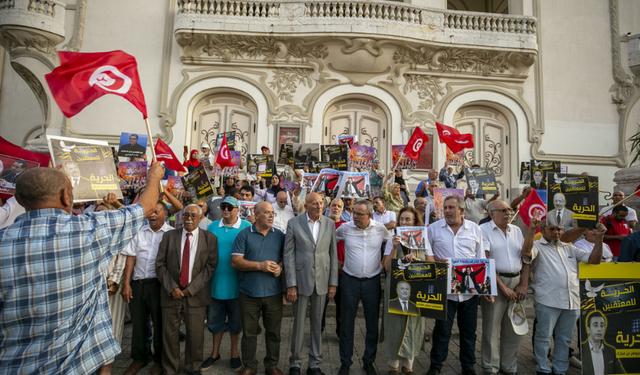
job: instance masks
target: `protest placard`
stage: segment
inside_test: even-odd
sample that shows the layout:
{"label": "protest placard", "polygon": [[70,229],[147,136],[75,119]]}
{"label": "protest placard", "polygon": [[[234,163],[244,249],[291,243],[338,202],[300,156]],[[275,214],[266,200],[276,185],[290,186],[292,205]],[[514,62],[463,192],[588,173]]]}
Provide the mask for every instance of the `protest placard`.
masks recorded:
{"label": "protest placard", "polygon": [[310,192],[313,187],[314,184],[318,177],[318,173],[302,173],[302,176],[301,189],[306,193]]}
{"label": "protest placard", "polygon": [[292,192],[297,188],[298,184],[295,183],[287,180],[284,180],[281,176],[280,181],[280,186],[286,190],[288,192]]}
{"label": "protest placard", "polygon": [[184,197],[185,192],[184,188],[182,184],[182,180],[180,176],[168,176],[166,190],[175,197],[180,200],[182,200],[183,195]]}
{"label": "protest placard", "polygon": [[294,155],[293,156],[293,161],[294,169],[302,169],[311,162],[320,162],[320,148],[318,143],[294,143],[293,146]]}
{"label": "protest placard", "polygon": [[336,198],[338,193],[343,172],[331,169],[326,168],[321,171],[318,176],[310,192],[323,192],[326,197]]}
{"label": "protest placard", "polygon": [[230,150],[234,150],[237,145],[236,144],[236,131],[230,131],[228,132],[220,133],[216,135],[216,139],[214,149],[213,151],[216,152],[218,151],[223,141],[224,135],[226,135],[227,145],[227,146]]}
{"label": "protest placard", "polygon": [[333,169],[332,167],[332,163],[328,162],[310,162],[308,166],[308,169],[310,173],[320,173],[322,169]]}
{"label": "protest placard", "polygon": [[337,197],[346,198],[352,198],[359,199],[364,198],[368,199],[371,195],[370,183],[369,178],[370,177],[368,172],[342,172],[343,174],[339,184]]}
{"label": "protest placard", "polygon": [[465,175],[468,188],[471,194],[488,194],[493,195],[498,193],[498,188],[496,182],[495,173],[492,168],[465,168]]}
{"label": "protest placard", "polygon": [[520,169],[520,175],[519,183],[521,184],[530,185],[531,181],[531,179],[530,162],[521,162]]}
{"label": "protest placard", "polygon": [[460,151],[457,153],[453,153],[451,149],[447,146],[445,146],[446,148],[446,164],[452,166],[463,166],[464,164],[464,150]]}
{"label": "protest placard", "polygon": [[417,168],[417,161],[411,158],[404,154],[404,149],[407,145],[393,145],[392,148],[392,163],[396,170],[408,170]]}
{"label": "protest placard", "polygon": [[443,217],[443,203],[445,198],[450,195],[457,195],[464,199],[464,190],[460,189],[435,188],[434,188],[434,201],[436,217],[442,219]]}
{"label": "protest placard", "polygon": [[245,220],[250,216],[254,216],[254,209],[257,202],[249,201],[239,201],[239,208],[238,215],[241,219]]}
{"label": "protest placard", "polygon": [[122,157],[137,158],[141,158],[146,152],[148,137],[146,134],[140,133],[139,134],[135,133],[122,132],[121,135],[119,146],[118,156]]}
{"label": "protest placard", "polygon": [[277,164],[292,165],[293,165],[293,145],[291,144],[281,144],[280,146],[280,150],[278,156]]}
{"label": "protest placard", "polygon": [[582,356],[582,374],[595,374],[594,366],[598,361],[594,358],[592,348],[602,348],[600,363],[604,360],[604,374],[640,374],[640,263],[608,263],[595,265],[579,263],[580,289],[580,334],[581,342],[580,352]]}
{"label": "protest placard", "polygon": [[213,195],[213,190],[203,166],[200,166],[185,176],[181,177],[183,187],[189,195],[191,203],[194,203],[199,200],[206,200]]}
{"label": "protest placard", "polygon": [[321,148],[322,161],[325,162],[331,163],[331,168],[342,171],[348,170],[349,147],[345,145],[322,145]]}
{"label": "protest placard", "polygon": [[547,225],[555,226],[589,228],[594,228],[598,222],[599,204],[599,197],[598,176],[587,176],[548,172],[546,177],[547,183],[547,214],[546,219]]}
{"label": "protest placard", "polygon": [[391,264],[389,297],[387,305],[389,313],[405,315],[421,316],[443,320],[447,320],[447,300],[448,266],[445,262],[414,261],[410,263],[403,263],[401,259],[392,259]]}
{"label": "protest placard", "polygon": [[409,249],[416,250],[425,250],[425,243],[427,236],[426,227],[422,226],[420,227],[396,227],[396,234],[400,237],[400,241],[402,245]]}
{"label": "protest placard", "polygon": [[351,148],[349,159],[349,167],[353,168],[357,168],[370,170],[372,169],[375,152],[375,148],[371,147],[356,145],[354,144]]}
{"label": "protest placard", "polygon": [[338,135],[336,139],[336,144],[339,145],[345,145],[349,147],[349,149],[356,143],[358,139],[357,135]]}
{"label": "protest placard", "polygon": [[135,196],[136,190],[145,186],[147,173],[147,162],[143,161],[136,161],[132,162],[119,162],[118,175],[125,184],[121,184],[121,188],[125,205],[131,204]]}
{"label": "protest placard", "polygon": [[452,258],[450,261],[450,268],[449,272],[450,276],[449,285],[448,289],[450,294],[490,295],[497,296],[497,285],[495,281],[495,274],[494,259],[476,259]]}
{"label": "protest placard", "polygon": [[21,158],[0,153],[0,198],[8,199],[15,194],[15,183],[19,175],[27,169],[41,166],[38,162],[27,160]]}
{"label": "protest placard", "polygon": [[561,165],[559,161],[551,161],[531,160],[529,168],[531,177],[530,184],[534,189],[547,191],[547,172],[555,172],[560,173],[560,169]]}
{"label": "protest placard", "polygon": [[241,151],[229,151],[229,155],[232,162],[236,164],[235,166],[222,168],[219,164],[215,163],[213,169],[212,176],[217,177],[230,177],[237,178],[238,174],[241,157]]}
{"label": "protest placard", "polygon": [[47,139],[53,162],[54,167],[57,167],[68,176],[73,186],[74,202],[94,201],[102,199],[110,193],[115,193],[118,199],[123,198],[115,165],[113,161],[113,154],[110,146],[105,142],[54,136],[47,135]]}

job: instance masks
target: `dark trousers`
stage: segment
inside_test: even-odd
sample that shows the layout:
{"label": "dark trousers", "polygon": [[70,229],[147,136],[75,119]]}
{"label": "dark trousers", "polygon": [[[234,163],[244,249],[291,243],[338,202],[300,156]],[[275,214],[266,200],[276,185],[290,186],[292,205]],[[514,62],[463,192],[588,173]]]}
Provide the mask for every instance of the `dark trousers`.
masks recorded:
{"label": "dark trousers", "polygon": [[341,362],[348,366],[352,366],[352,362],[354,339],[354,329],[358,306],[359,302],[362,301],[365,319],[366,334],[365,339],[365,351],[362,359],[364,363],[373,363],[376,359],[378,335],[378,324],[381,292],[380,275],[364,280],[358,279],[350,276],[345,273],[342,277],[340,282],[341,294],[341,319],[339,352]]}
{"label": "dark trousers", "polygon": [[478,297],[475,296],[465,302],[447,301],[447,321],[436,320],[432,339],[433,343],[430,355],[432,368],[440,370],[446,360],[448,353],[448,347],[455,316],[457,311],[457,322],[460,334],[460,350],[459,357],[461,364],[462,370],[473,370],[475,362],[475,349],[478,303]]}
{"label": "dark trousers", "polygon": [[[335,307],[336,332],[336,336],[339,337],[340,335],[341,315],[340,317],[341,311],[341,294],[340,289],[341,291],[340,285],[342,277],[342,274],[339,274],[338,277],[339,283],[338,281],[338,286],[336,289],[336,293],[334,297]],[[328,300],[325,304],[322,320],[322,331],[324,332],[326,325],[326,313],[328,302]]]}
{"label": "dark trousers", "polygon": [[130,307],[132,326],[131,357],[134,362],[147,362],[151,355],[147,347],[147,339],[150,333],[147,322],[148,315],[150,314],[154,329],[153,340],[153,359],[155,363],[161,363],[162,353],[162,317],[160,299],[161,285],[157,280],[149,282],[143,282],[136,280],[131,281],[132,295],[130,303]]}
{"label": "dark trousers", "polygon": [[188,296],[179,300],[179,303],[171,306],[162,308],[163,324],[163,351],[162,365],[165,375],[173,375],[179,373],[180,351],[180,341],[179,336],[181,321],[184,316],[186,330],[185,363],[185,368],[187,372],[199,371],[203,359],[204,329],[204,321],[206,317],[207,306],[197,307],[190,307],[188,301]]}
{"label": "dark trousers", "polygon": [[270,370],[278,366],[280,352],[281,332],[281,326],[283,310],[282,294],[260,298],[255,298],[239,292],[240,310],[242,319],[243,335],[241,342],[241,346],[242,360],[246,370],[257,371],[258,361],[256,358],[257,346],[257,338],[259,326],[259,318],[262,316],[265,333],[266,355],[264,359],[265,370]]}

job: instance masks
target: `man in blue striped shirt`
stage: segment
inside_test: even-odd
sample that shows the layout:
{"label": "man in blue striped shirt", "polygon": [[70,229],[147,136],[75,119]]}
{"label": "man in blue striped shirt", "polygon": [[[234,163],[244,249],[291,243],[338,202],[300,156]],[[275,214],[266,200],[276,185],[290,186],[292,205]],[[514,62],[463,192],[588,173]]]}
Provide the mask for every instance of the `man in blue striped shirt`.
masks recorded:
{"label": "man in blue striped shirt", "polygon": [[[0,335],[0,373],[7,374],[55,373],[74,374],[90,374],[120,353],[120,347],[112,333],[111,321],[103,272],[109,262],[131,239],[141,227],[146,216],[151,213],[158,199],[158,189],[145,189],[137,204],[116,210],[78,216],[70,215],[73,203],[73,193],[71,183],[65,174],[57,170],[45,168],[33,168],[24,172],[16,181],[16,199],[28,212],[19,216],[13,225],[0,230]],[[149,171],[147,179],[148,186],[157,186],[164,173],[164,167],[156,162]]]}

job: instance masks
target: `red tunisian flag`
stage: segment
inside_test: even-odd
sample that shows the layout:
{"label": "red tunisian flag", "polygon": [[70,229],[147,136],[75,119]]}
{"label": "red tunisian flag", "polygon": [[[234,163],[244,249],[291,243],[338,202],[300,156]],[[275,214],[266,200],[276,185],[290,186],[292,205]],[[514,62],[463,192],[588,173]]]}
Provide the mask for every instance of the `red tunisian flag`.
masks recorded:
{"label": "red tunisian flag", "polygon": [[454,128],[443,124],[439,123],[436,122],[436,125],[439,137],[440,143],[445,143],[442,138],[445,136],[454,135],[460,134],[460,132]]}
{"label": "red tunisian flag", "polygon": [[412,159],[417,161],[422,150],[426,143],[429,139],[427,135],[418,127],[416,127],[412,135],[404,149],[403,153]]}
{"label": "red tunisian flag", "polygon": [[70,118],[81,111],[95,100],[106,94],[114,94],[124,98],[130,102],[147,118],[147,112],[146,105],[138,74],[136,61],[134,57],[122,51],[110,51],[112,52],[89,53],[65,52],[58,52],[61,65],[45,76],[55,100],[65,116]]}
{"label": "red tunisian flag", "polygon": [[226,136],[226,132],[223,136],[223,140],[221,144],[220,148],[216,156],[215,164],[219,164],[221,168],[230,167],[236,166],[236,164],[231,161],[231,159],[227,143]]}
{"label": "red tunisian flag", "polygon": [[156,155],[156,160],[164,162],[166,167],[172,170],[179,172],[185,172],[185,168],[179,161],[169,146],[165,143],[162,140],[158,139],[154,148]]}
{"label": "red tunisian flag", "polygon": [[540,216],[540,220],[544,220],[546,216],[547,210],[546,206],[537,193],[533,188],[530,193],[526,199],[522,204],[519,210],[519,214],[527,227],[529,227],[531,219],[535,211],[538,210],[542,211]]}
{"label": "red tunisian flag", "polygon": [[445,136],[441,138],[444,142],[451,150],[454,154],[459,152],[467,148],[474,148],[474,139],[472,134],[455,134],[451,135]]}

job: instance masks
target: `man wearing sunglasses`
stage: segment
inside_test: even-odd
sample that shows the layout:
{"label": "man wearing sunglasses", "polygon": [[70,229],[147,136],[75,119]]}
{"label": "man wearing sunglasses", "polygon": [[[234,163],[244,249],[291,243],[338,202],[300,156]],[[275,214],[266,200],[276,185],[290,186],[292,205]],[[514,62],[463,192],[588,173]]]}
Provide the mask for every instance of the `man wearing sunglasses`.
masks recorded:
{"label": "man wearing sunglasses", "polygon": [[511,216],[511,209],[507,203],[501,200],[495,200],[486,206],[492,220],[479,226],[483,234],[483,247],[487,258],[495,260],[497,279],[498,293],[493,304],[487,303],[481,303],[482,315],[482,346],[481,354],[484,373],[496,373],[513,374],[517,373],[517,367],[518,353],[525,336],[516,334],[510,321],[509,313],[509,306],[516,300],[524,300],[527,293],[530,265],[522,262],[522,248],[524,241],[523,234],[517,226],[510,224]]}
{"label": "man wearing sunglasses", "polygon": [[216,235],[218,246],[218,263],[214,274],[211,280],[211,291],[212,301],[208,308],[207,319],[208,327],[213,336],[213,352],[201,365],[201,371],[206,371],[221,359],[220,352],[221,341],[225,332],[229,332],[231,343],[231,356],[230,363],[232,371],[239,372],[244,368],[238,354],[238,345],[242,329],[240,305],[238,297],[239,279],[239,271],[231,267],[231,255],[236,237],[244,229],[251,226],[249,222],[242,220],[238,217],[239,204],[238,200],[232,197],[225,197],[220,206],[222,220],[212,222],[206,229]]}

